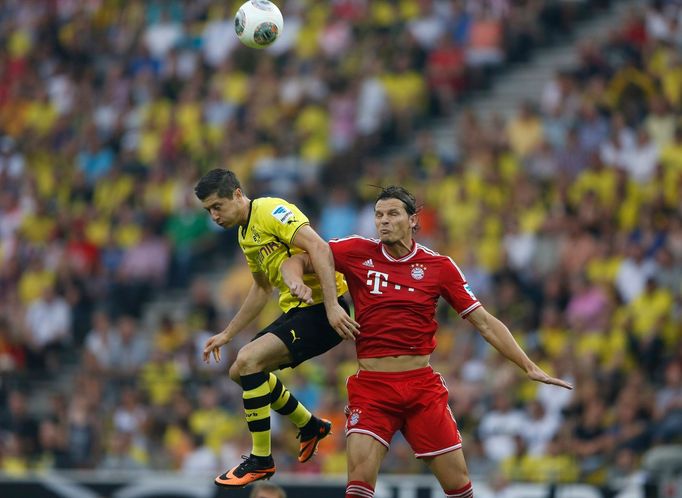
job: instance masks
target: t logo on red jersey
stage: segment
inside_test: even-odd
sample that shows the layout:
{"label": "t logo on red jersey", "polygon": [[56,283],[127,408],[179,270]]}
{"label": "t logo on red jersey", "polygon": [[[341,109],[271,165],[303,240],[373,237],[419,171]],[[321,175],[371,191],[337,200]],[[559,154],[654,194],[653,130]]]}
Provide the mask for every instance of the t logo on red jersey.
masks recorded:
{"label": "t logo on red jersey", "polygon": [[383,294],[379,289],[381,285],[381,287],[387,287],[388,283],[388,274],[380,272],[374,270],[370,270],[367,274],[368,279],[366,284],[374,288],[369,292],[372,294]]}

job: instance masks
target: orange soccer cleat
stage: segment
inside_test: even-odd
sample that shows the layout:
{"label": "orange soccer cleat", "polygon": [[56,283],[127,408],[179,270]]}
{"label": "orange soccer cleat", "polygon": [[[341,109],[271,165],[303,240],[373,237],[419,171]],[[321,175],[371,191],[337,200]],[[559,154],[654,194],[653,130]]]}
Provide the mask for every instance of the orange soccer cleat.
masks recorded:
{"label": "orange soccer cleat", "polygon": [[331,433],[332,424],[329,420],[323,419],[315,419],[317,423],[310,432],[302,430],[299,432],[297,436],[300,440],[300,446],[298,458],[298,461],[302,463],[306,462],[316,454],[318,443],[324,438]]}
{"label": "orange soccer cleat", "polygon": [[272,456],[264,457],[257,457],[251,454],[249,457],[243,456],[244,461],[240,464],[229,470],[215,479],[215,484],[222,487],[231,488],[241,488],[251,483],[259,480],[268,479],[275,473],[276,469]]}

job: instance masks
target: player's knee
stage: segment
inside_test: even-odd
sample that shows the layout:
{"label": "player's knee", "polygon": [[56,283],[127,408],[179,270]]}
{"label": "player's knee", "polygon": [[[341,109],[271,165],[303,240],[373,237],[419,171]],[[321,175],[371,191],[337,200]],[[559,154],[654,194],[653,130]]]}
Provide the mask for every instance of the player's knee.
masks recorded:
{"label": "player's knee", "polygon": [[470,477],[469,475],[468,468],[464,459],[463,457],[459,463],[461,463],[455,467],[455,473],[459,475],[461,478],[461,482],[465,483],[470,481]]}
{"label": "player's knee", "polygon": [[371,483],[375,483],[377,478],[378,477],[365,469],[359,468],[348,472],[348,477],[349,481],[359,481]]}
{"label": "player's knee", "polygon": [[348,478],[352,481],[360,481],[372,483],[376,480],[376,475],[373,475],[372,470],[375,466],[365,459],[354,459],[348,462]]}
{"label": "player's knee", "polygon": [[348,479],[351,481],[361,481],[366,482],[371,480],[371,477],[367,471],[368,470],[360,466],[352,467],[349,466],[348,471]]}
{"label": "player's knee", "polygon": [[458,489],[463,487],[467,485],[471,480],[467,469],[457,468],[453,468],[451,476],[445,477],[448,483],[446,487],[449,488]]}
{"label": "player's knee", "polygon": [[460,481],[466,483],[470,481],[471,480],[467,469],[465,468],[463,469],[456,469],[456,473],[460,476]]}
{"label": "player's knee", "polygon": [[238,384],[241,384],[240,380],[241,374],[240,376],[239,368],[236,361],[230,366],[228,373],[229,377],[232,381],[233,381]]}
{"label": "player's knee", "polygon": [[[240,350],[230,370],[232,371],[232,368],[236,369],[236,376],[248,375],[254,373],[264,370],[264,365],[256,352],[251,349],[245,347]],[[233,378],[231,372],[231,378]]]}

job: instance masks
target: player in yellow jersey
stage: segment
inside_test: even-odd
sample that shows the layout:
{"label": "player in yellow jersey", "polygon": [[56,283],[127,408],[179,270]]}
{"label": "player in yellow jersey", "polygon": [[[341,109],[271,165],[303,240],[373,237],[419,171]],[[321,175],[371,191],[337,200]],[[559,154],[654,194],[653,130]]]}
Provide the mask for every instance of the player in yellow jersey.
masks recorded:
{"label": "player in yellow jersey", "polygon": [[[320,440],[330,433],[331,422],[313,416],[282,384],[272,372],[278,368],[293,367],[332,348],[343,339],[354,339],[359,326],[348,314],[348,307],[341,296],[347,289],[342,276],[334,271],[333,257],[328,244],[310,227],[308,218],[294,205],[280,198],[259,198],[251,200],[244,195],[240,183],[232,171],[214,168],[201,178],[195,188],[195,193],[215,223],[225,228],[239,225],[238,242],[245,255],[254,280],[245,301],[225,329],[208,340],[203,353],[204,361],[210,361],[211,353],[216,361],[220,360],[220,347],[229,342],[255,318],[270,298],[273,287],[280,290],[279,304],[283,314],[240,350],[229,372],[230,378],[242,386],[244,409],[253,444],[251,454],[243,462],[216,478],[215,482],[218,486],[237,488],[274,475],[275,467],[271,453],[270,408],[287,417],[299,428],[300,448],[298,460],[303,463],[312,457]],[[305,284],[313,290],[312,296],[304,300],[295,298],[279,274],[280,265],[291,256],[306,251],[310,256],[317,275],[309,275]]]}

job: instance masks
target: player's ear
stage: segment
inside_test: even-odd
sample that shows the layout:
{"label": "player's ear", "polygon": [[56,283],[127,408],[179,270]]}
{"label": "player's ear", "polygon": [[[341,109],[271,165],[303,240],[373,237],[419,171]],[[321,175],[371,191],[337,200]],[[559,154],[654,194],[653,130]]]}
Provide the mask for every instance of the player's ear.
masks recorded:
{"label": "player's ear", "polygon": [[409,219],[410,227],[411,228],[415,228],[415,227],[417,224],[417,218],[416,213],[415,215],[411,215]]}

